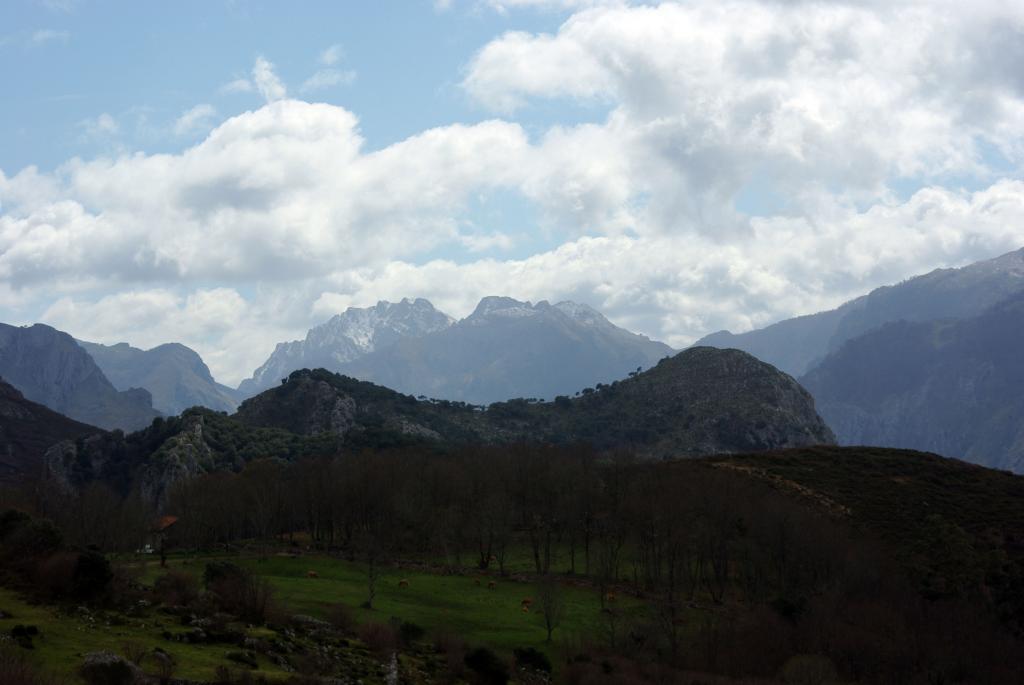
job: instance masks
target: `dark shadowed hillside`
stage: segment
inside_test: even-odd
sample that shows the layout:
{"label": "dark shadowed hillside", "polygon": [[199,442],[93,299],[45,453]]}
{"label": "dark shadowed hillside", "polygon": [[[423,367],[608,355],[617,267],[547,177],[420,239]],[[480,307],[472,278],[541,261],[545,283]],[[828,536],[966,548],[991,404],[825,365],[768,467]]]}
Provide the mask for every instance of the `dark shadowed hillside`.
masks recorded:
{"label": "dark shadowed hillside", "polygon": [[236,418],[251,425],[270,426],[308,435],[332,432],[343,436],[379,428],[410,437],[447,442],[587,442],[601,448],[633,447],[651,456],[685,456],[833,442],[832,433],[816,414],[811,396],[790,377],[740,351],[694,348],[658,363],[654,368],[613,383],[585,390],[579,397],[562,396],[550,403],[515,400],[493,403],[484,411],[462,403],[421,401],[375,385],[319,370],[296,372],[285,383],[243,403]]}
{"label": "dark shadowed hillside", "polygon": [[935,599],[956,595],[971,597],[980,602],[992,601],[1002,620],[1018,631],[1024,630],[1024,478],[959,461],[916,451],[866,447],[818,447],[710,458],[709,463],[771,483],[774,487],[852,522],[883,538],[925,595]]}
{"label": "dark shadowed hillside", "polygon": [[1024,332],[1024,295],[1014,296],[980,316],[956,321],[904,322],[893,323],[851,340],[801,380],[815,397],[820,411],[842,444],[872,444],[928,450],[997,468],[1024,472],[1024,360],[1021,343]]}
{"label": "dark shadowed hillside", "polygon": [[149,424],[160,413],[153,409],[149,392],[139,388],[118,392],[90,356],[70,335],[42,324],[36,324],[30,327],[15,327],[0,323],[0,375],[28,399],[81,422],[109,429],[135,430]]}
{"label": "dark shadowed hillside", "polygon": [[75,421],[53,411],[44,406],[28,400],[14,387],[0,379],[0,482],[14,482],[39,473],[43,457],[48,448],[59,442],[67,440],[74,441],[87,436],[102,433],[101,429]]}

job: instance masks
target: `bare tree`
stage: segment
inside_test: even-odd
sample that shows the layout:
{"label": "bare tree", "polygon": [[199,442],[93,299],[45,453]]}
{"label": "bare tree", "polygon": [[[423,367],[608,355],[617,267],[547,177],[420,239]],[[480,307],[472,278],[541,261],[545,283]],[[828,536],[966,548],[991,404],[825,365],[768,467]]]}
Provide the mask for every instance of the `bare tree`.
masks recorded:
{"label": "bare tree", "polygon": [[566,612],[566,605],[563,588],[554,577],[548,575],[541,579],[537,586],[538,604],[542,613],[544,623],[547,633],[547,642],[551,642],[553,631],[561,624]]}

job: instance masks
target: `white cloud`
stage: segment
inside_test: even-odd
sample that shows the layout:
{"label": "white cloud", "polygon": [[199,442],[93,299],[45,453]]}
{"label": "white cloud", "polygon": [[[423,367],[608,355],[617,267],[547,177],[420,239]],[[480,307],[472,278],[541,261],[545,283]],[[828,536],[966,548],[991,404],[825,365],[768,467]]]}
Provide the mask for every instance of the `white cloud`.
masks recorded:
{"label": "white cloud", "polygon": [[339,63],[345,55],[342,46],[339,44],[333,44],[321,52],[318,59],[322,65],[330,67]]}
{"label": "white cloud", "polygon": [[326,89],[340,85],[349,85],[354,82],[356,75],[354,71],[350,70],[328,69],[321,69],[315,73],[304,82],[299,90],[304,93],[313,92]]}
{"label": "white cloud", "polygon": [[96,117],[81,121],[78,125],[87,139],[103,139],[115,136],[120,132],[120,126],[117,120],[113,116],[105,112]]}
{"label": "white cloud", "polygon": [[211,104],[199,104],[184,112],[174,123],[174,131],[176,135],[183,136],[191,135],[195,133],[205,131],[210,128],[212,119],[216,116],[216,110]]}
{"label": "white cloud", "polygon": [[52,42],[67,42],[70,38],[70,32],[65,30],[43,29],[33,32],[30,38],[30,43],[34,45],[41,45]]}
{"label": "white cloud", "polygon": [[220,87],[220,92],[229,94],[232,93],[253,92],[255,88],[250,80],[244,78],[240,78],[231,81]]}
{"label": "white cloud", "polygon": [[274,65],[260,55],[256,60],[252,70],[252,80],[260,94],[267,102],[273,102],[285,98],[287,93],[284,84],[278,77],[274,71]]}
{"label": "white cloud", "polygon": [[[1002,3],[800,3],[707,0],[651,7],[589,6],[570,17],[555,34],[506,33],[485,46],[469,63],[462,86],[482,106],[511,114],[540,100],[570,99],[594,105],[589,120],[530,133],[512,120],[437,127],[375,151],[365,149],[356,117],[344,108],[286,99],[286,88],[263,57],[234,90],[258,90],[268,104],[220,123],[205,139],[177,154],[132,154],[68,162],[50,174],[31,168],[0,178],[0,306],[39,311],[80,337],[151,345],[175,337],[201,350],[218,376],[233,381],[251,372],[280,340],[292,338],[345,306],[423,295],[453,315],[465,315],[483,295],[588,302],[625,326],[681,346],[716,328],[743,330],[796,314],[813,312],[914,274],[989,257],[1024,245],[1024,136],[1024,86],[1017,66],[1024,60],[1024,7]],[[510,234],[476,220],[474,201],[492,194],[527,204],[540,224],[532,235]],[[116,134],[117,121],[98,117],[94,129]],[[774,195],[778,205],[743,199],[749,195]],[[894,189],[925,186],[909,198]],[[515,247],[518,259],[491,258]]]}

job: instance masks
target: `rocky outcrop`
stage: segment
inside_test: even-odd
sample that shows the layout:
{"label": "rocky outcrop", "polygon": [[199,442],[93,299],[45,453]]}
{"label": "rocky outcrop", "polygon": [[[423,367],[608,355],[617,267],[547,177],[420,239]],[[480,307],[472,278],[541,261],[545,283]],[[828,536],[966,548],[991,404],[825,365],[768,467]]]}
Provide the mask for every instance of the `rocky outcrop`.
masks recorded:
{"label": "rocky outcrop", "polygon": [[338,392],[328,383],[310,376],[299,374],[279,392],[267,392],[245,401],[238,412],[238,417],[250,425],[283,427],[287,430],[301,435],[310,436],[326,433],[333,433],[343,437],[355,424],[356,400],[350,396]]}

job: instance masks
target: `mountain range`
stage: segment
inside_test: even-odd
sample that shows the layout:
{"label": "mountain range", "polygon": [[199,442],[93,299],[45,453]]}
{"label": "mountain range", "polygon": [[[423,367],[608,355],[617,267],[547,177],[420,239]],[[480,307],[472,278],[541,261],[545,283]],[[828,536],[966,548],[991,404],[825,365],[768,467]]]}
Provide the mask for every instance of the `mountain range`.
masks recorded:
{"label": "mountain range", "polygon": [[607,383],[674,353],[671,347],[617,327],[590,306],[569,302],[532,304],[505,297],[484,297],[471,315],[458,321],[440,312],[424,299],[396,303],[380,302],[374,307],[363,309],[352,308],[310,331],[305,340],[279,344],[268,361],[238,388],[245,395],[273,386],[295,369],[320,367],[387,386],[404,393],[484,405],[514,397],[550,399],[599,383]]}
{"label": "mountain range", "polygon": [[982,261],[957,269],[939,269],[895,285],[882,287],[829,311],[788,319],[763,328],[740,334],[722,331],[701,338],[694,344],[744,350],[796,377],[802,376],[847,341],[886,323],[899,320],[918,321],[975,316],[1013,294],[1024,291],[1024,248],[990,260]]}
{"label": "mountain range", "polygon": [[958,457],[993,467],[1024,473],[1024,293],[1019,293],[974,317],[920,322],[896,321],[850,340],[800,380],[816,398],[818,410],[844,444],[906,447]]}
{"label": "mountain range", "polygon": [[1024,396],[1020,382],[1024,361],[1019,351],[1024,333],[1024,249],[957,269],[942,269],[877,290],[827,312],[785,320],[762,329],[736,335],[723,331],[703,338],[696,344],[741,349],[800,378],[801,383],[815,396],[819,410],[842,444],[888,446],[928,451],[1024,473]]}
{"label": "mountain range", "polygon": [[153,408],[150,392],[137,386],[120,391],[114,387],[90,355],[68,334],[42,324],[22,328],[0,323],[0,376],[13,386],[27,399],[45,406],[77,421],[107,429],[135,430],[147,425],[161,414]]}
{"label": "mountain range", "polygon": [[218,411],[232,412],[237,408],[238,400],[236,391],[215,381],[208,367],[194,350],[177,343],[169,343],[147,350],[141,350],[124,343],[108,346],[79,340],[79,344],[85,349],[116,389],[123,390],[138,387],[144,388],[150,392],[154,408],[166,415],[175,415],[193,406],[202,406]]}

